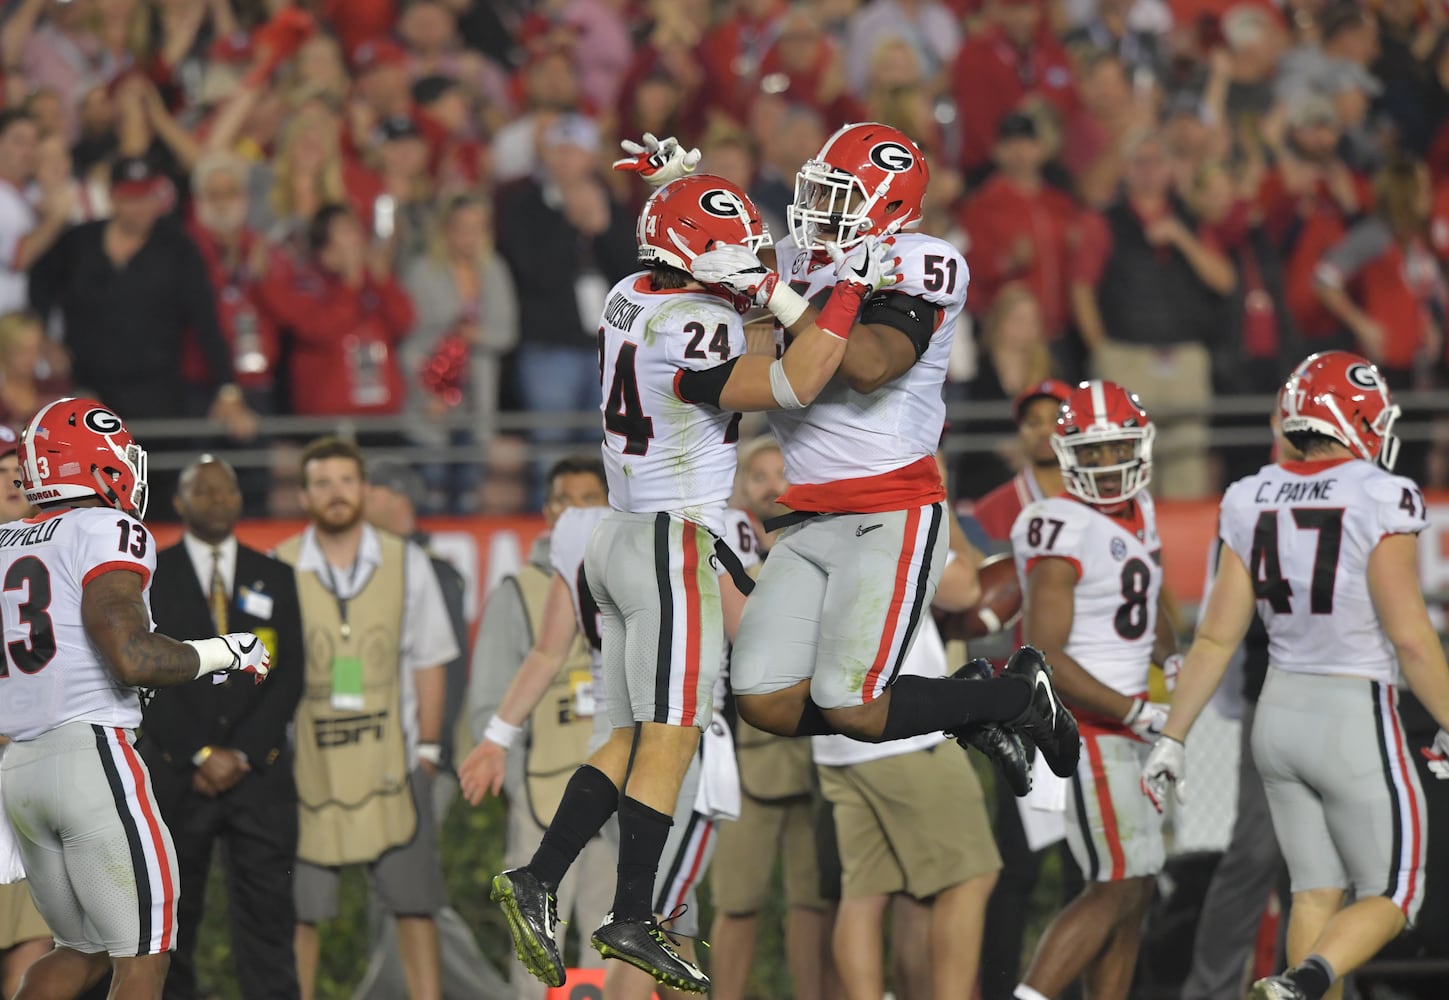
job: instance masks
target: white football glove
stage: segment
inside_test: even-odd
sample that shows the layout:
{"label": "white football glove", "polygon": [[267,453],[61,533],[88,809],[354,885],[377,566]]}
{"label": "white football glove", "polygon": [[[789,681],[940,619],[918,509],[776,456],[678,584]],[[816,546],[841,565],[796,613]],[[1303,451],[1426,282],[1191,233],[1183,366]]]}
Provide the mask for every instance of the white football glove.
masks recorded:
{"label": "white football glove", "polygon": [[1127,725],[1136,736],[1149,742],[1156,742],[1160,736],[1169,716],[1170,705],[1151,702],[1144,699],[1136,699],[1132,708],[1122,720],[1123,724]]}
{"label": "white football glove", "polygon": [[837,283],[844,282],[864,288],[866,294],[898,283],[902,277],[896,271],[901,261],[893,253],[894,238],[888,237],[883,239],[867,237],[848,251],[844,251],[835,242],[828,242],[825,246],[834,266]]}
{"label": "white football glove", "polygon": [[1443,758],[1449,759],[1449,732],[1441,728],[1437,732],[1431,747],[1431,753]]}
{"label": "white football glove", "polygon": [[1166,689],[1170,692],[1174,690],[1185,658],[1182,653],[1173,653],[1165,658],[1161,665]]}
{"label": "white football glove", "polygon": [[1152,748],[1140,779],[1141,789],[1159,813],[1163,812],[1170,788],[1175,788],[1177,800],[1181,803],[1186,801],[1185,788],[1185,748],[1183,743],[1173,737],[1161,736]]}
{"label": "white football glove", "polygon": [[696,256],[690,263],[690,274],[702,284],[721,288],[745,300],[750,306],[766,307],[779,281],[779,273],[764,264],[753,251],[743,245],[725,244]]}
{"label": "white football glove", "polygon": [[198,678],[207,674],[221,674],[235,672],[251,674],[255,683],[259,683],[268,675],[270,667],[270,655],[266,646],[257,635],[249,632],[239,632],[202,640],[189,640],[185,643],[197,650],[199,661]]}
{"label": "white football glove", "polygon": [[622,149],[630,155],[613,162],[613,169],[637,174],[650,186],[659,187],[694,172],[703,156],[697,147],[685,150],[673,136],[660,140],[650,133],[644,133],[641,144],[627,139],[620,142]]}

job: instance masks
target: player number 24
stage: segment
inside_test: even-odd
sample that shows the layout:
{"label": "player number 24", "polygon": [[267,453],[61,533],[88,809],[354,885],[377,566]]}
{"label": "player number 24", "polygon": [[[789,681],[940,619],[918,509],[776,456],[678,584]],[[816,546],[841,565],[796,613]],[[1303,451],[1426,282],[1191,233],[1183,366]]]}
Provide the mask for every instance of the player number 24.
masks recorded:
{"label": "player number 24", "polygon": [[[641,399],[636,369],[637,344],[626,341],[621,344],[615,359],[613,379],[608,391],[604,413],[604,424],[607,431],[625,438],[624,455],[645,455],[648,451],[649,442],[654,436],[653,419],[645,414]],[[729,423],[723,439],[727,445],[738,441],[741,414],[735,413]],[[685,328],[685,332],[693,332],[690,327],[698,327],[699,331],[686,350],[686,356],[690,356],[704,335],[704,327],[692,322]],[[604,370],[604,334],[602,328],[599,332],[599,353],[601,386]],[[718,333],[708,349],[718,352]],[[722,353],[728,355],[727,334]],[[706,357],[701,350],[698,357]]]}

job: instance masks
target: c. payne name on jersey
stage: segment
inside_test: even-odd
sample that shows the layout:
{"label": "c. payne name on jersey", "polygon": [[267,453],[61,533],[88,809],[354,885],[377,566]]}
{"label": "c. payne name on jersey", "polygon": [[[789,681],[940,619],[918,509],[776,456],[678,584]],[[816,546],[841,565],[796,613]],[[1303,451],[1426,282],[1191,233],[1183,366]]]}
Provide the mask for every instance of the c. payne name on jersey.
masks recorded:
{"label": "c. payne name on jersey", "polygon": [[[798,484],[829,483],[892,472],[935,452],[946,416],[942,392],[950,349],[966,299],[969,277],[968,264],[950,243],[914,232],[895,235],[894,254],[900,258],[899,282],[888,291],[921,298],[940,309],[936,328],[925,352],[905,374],[865,396],[854,391],[840,377],[831,380],[812,405],[802,410],[771,411],[767,416],[781,447],[789,481]],[[776,244],[776,257],[783,278],[812,302],[836,283],[833,266],[798,251],[790,237]],[[777,340],[783,345],[783,333],[777,329]]]}

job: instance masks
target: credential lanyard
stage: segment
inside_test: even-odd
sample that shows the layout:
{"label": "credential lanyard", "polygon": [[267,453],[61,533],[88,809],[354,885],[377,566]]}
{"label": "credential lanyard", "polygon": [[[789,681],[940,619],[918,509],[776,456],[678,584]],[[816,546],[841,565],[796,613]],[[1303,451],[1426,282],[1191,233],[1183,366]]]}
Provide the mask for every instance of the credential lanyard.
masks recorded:
{"label": "credential lanyard", "polygon": [[[327,584],[336,602],[340,621],[340,635],[345,640],[350,639],[351,633],[348,608],[351,598],[344,598],[339,591],[336,574],[331,562],[324,557],[324,563],[327,573]],[[347,577],[349,592],[352,590],[360,558],[355,557]]]}

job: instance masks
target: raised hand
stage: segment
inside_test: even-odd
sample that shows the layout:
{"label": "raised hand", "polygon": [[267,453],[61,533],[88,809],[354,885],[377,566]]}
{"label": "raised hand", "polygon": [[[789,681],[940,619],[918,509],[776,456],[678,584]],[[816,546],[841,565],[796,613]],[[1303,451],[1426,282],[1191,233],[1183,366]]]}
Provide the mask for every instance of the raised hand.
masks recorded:
{"label": "raised hand", "polygon": [[620,142],[621,148],[629,155],[613,162],[613,169],[638,174],[645,182],[654,187],[659,187],[694,172],[703,156],[697,147],[685,150],[673,136],[660,140],[651,133],[644,133],[641,143],[626,139]]}

